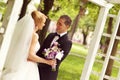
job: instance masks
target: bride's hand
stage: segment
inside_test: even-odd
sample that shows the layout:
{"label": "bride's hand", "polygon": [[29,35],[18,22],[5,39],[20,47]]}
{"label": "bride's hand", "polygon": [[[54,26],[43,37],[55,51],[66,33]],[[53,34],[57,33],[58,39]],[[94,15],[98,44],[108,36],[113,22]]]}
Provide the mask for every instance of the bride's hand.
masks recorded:
{"label": "bride's hand", "polygon": [[56,65],[56,59],[52,59],[54,60],[48,60],[48,65],[52,66],[55,65]]}

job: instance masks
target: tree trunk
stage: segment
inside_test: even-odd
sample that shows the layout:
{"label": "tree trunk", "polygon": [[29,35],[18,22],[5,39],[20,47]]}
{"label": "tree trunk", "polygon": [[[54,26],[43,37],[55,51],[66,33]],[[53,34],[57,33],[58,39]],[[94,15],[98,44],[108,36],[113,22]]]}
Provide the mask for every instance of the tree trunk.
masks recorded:
{"label": "tree trunk", "polygon": [[48,14],[52,7],[54,2],[54,0],[44,0],[44,10],[42,11],[45,15],[49,15]]}
{"label": "tree trunk", "polygon": [[39,39],[40,44],[42,45],[44,40],[45,39],[48,28],[50,21],[50,19],[47,19],[44,27],[42,28],[44,29],[38,32],[40,38]]}
{"label": "tree trunk", "polygon": [[25,16],[28,4],[29,4],[31,0],[23,0],[23,4],[20,15],[19,20],[24,16]]}
{"label": "tree trunk", "polygon": [[73,36],[73,35],[75,32],[80,18],[80,14],[78,14],[73,22],[73,24],[69,33],[69,37],[71,41]]}
{"label": "tree trunk", "polygon": [[[42,29],[39,33],[38,31],[39,37],[39,41],[42,46],[42,44],[43,42],[47,33],[47,31],[49,26],[50,20],[48,16],[48,19],[47,19],[44,27],[43,30]],[[46,15],[48,15],[48,14],[52,7],[54,2],[54,0],[44,0],[44,10],[40,11]],[[40,8],[41,7],[37,8],[40,9]]]}
{"label": "tree trunk", "polygon": [[[109,76],[111,76],[113,64],[114,64],[114,60],[113,59],[109,59],[108,65],[107,66],[106,73],[105,74]],[[111,56],[115,56],[117,52],[117,47],[119,42],[120,41],[116,39],[113,46],[112,53],[111,51]],[[120,24],[117,32],[117,36],[120,36]],[[105,79],[103,80],[107,80],[109,79]]]}
{"label": "tree trunk", "polygon": [[79,12],[74,21],[73,20],[73,24],[69,33],[70,34],[68,34],[70,39],[72,40],[72,38],[75,32],[79,22],[80,18],[81,17],[85,14],[86,8],[86,6],[87,0],[83,0],[81,3],[80,7]]}
{"label": "tree trunk", "polygon": [[86,45],[87,44],[86,39],[88,34],[89,28],[90,27],[86,27],[86,31],[84,28],[82,32],[84,37],[83,45]]}
{"label": "tree trunk", "polygon": [[[109,19],[107,30],[107,34],[111,34],[112,32],[113,19],[111,16]],[[110,40],[110,38],[106,37],[105,45],[104,54],[106,54]],[[105,57],[102,57],[103,61]]]}
{"label": "tree trunk", "polygon": [[83,33],[82,31],[84,38],[83,45],[86,45],[86,41],[87,35],[85,31],[83,29]]}

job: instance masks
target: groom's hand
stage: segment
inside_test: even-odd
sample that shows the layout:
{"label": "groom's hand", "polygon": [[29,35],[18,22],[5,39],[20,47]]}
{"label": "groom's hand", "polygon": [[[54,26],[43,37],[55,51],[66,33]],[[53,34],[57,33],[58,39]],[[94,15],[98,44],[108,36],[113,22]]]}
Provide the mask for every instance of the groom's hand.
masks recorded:
{"label": "groom's hand", "polygon": [[48,65],[53,66],[57,64],[56,61],[57,63],[56,59],[52,59],[54,60],[48,60]]}

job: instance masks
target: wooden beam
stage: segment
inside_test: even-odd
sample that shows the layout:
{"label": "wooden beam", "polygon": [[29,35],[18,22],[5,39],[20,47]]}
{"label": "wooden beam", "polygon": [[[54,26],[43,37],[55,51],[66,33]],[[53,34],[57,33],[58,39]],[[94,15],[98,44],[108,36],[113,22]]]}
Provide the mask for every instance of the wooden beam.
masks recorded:
{"label": "wooden beam", "polygon": [[3,68],[6,58],[9,46],[10,46],[10,43],[12,36],[15,26],[16,23],[18,19],[19,15],[23,2],[23,0],[9,0],[8,3],[6,12],[4,17],[3,22],[2,28],[6,29],[5,30],[5,33],[4,31],[3,35],[0,36],[0,40],[2,38],[0,45],[0,76],[1,76]]}

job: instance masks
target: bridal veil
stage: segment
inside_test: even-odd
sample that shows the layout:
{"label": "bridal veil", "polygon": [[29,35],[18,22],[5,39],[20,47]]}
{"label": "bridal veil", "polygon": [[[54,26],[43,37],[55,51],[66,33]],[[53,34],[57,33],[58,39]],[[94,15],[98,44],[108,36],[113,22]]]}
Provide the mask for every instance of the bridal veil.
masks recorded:
{"label": "bridal veil", "polygon": [[[30,14],[25,15],[22,19],[21,19],[17,22],[15,30],[12,38],[10,47],[8,53],[7,58],[5,64],[5,73],[10,71],[14,71],[19,70],[20,67],[24,66],[24,63],[26,63],[27,58],[30,45],[33,31],[34,26],[34,22]],[[3,73],[4,75],[4,70]]]}

